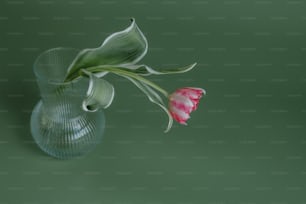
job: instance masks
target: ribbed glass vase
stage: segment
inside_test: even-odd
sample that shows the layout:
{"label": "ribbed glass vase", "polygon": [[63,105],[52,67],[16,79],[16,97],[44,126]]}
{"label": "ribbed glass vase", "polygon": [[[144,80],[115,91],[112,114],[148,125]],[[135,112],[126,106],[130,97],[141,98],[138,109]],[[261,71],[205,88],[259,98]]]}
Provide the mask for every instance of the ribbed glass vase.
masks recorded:
{"label": "ribbed glass vase", "polygon": [[67,48],[55,48],[44,52],[37,58],[34,64],[34,71],[40,91],[41,99],[36,105],[31,116],[31,129],[32,135],[35,141],[42,150],[51,156],[62,159],[68,159],[81,156],[94,149],[97,144],[101,142],[105,127],[105,118],[102,111],[91,112],[87,112],[82,109],[82,103],[86,95],[89,83],[87,79],[83,77],[72,82],[63,83],[68,67],[79,51]]}

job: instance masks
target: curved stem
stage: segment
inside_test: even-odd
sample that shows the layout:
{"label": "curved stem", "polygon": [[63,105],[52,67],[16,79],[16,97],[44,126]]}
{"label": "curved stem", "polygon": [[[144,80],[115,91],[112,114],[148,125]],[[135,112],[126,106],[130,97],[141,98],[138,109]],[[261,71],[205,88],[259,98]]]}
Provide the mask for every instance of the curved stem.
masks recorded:
{"label": "curved stem", "polygon": [[133,78],[142,82],[150,86],[160,92],[166,97],[170,96],[169,95],[168,92],[156,84],[149,80],[139,75],[126,70],[121,69],[116,67],[112,67],[94,66],[96,67],[90,67],[85,69],[88,71],[94,73],[106,71],[119,75],[124,75]]}

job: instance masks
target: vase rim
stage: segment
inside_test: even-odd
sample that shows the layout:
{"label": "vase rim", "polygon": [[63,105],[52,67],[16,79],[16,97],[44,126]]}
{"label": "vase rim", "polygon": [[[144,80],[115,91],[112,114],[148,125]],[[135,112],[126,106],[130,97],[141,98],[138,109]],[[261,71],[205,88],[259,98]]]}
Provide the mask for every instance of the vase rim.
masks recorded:
{"label": "vase rim", "polygon": [[74,83],[80,80],[80,78],[77,78],[72,81],[66,82],[62,82],[51,80],[47,80],[47,78],[38,71],[37,65],[41,57],[42,57],[49,52],[56,51],[61,51],[59,50],[66,51],[75,51],[77,56],[77,54],[80,50],[75,48],[69,47],[54,47],[56,48],[51,48],[44,51],[39,54],[36,58],[34,62],[34,66],[33,70],[35,75],[38,80],[44,81],[49,84],[54,85],[65,85],[69,84]]}

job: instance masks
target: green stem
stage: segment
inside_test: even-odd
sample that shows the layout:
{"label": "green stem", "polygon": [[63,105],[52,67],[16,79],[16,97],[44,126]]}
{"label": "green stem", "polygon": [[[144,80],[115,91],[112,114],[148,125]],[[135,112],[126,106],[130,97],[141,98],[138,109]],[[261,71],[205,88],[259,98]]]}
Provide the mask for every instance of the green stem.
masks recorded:
{"label": "green stem", "polygon": [[[127,76],[133,78],[142,82],[150,86],[155,89],[161,93],[166,97],[170,96],[169,95],[168,92],[156,84],[149,80],[137,74],[131,72],[127,70],[119,69],[121,68],[111,67],[96,66],[92,67],[86,68],[87,71],[94,73],[102,72],[105,71],[110,72],[116,74],[120,76]],[[82,75],[82,73],[78,73],[81,75]]]}

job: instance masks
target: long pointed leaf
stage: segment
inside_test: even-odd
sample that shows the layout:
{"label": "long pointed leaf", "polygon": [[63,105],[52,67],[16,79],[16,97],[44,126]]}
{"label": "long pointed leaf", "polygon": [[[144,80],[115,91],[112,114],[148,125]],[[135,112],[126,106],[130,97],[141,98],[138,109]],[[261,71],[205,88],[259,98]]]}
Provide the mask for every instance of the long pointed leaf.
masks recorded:
{"label": "long pointed leaf", "polygon": [[146,39],[144,35],[138,27],[134,19],[131,19],[132,22],[129,27],[122,31],[114,33],[107,37],[101,46],[97,48],[87,49],[80,52],[70,66],[66,78],[67,80],[71,80],[78,76],[78,71],[83,68],[101,65],[110,65],[121,64],[125,65],[130,64],[134,64],[141,60],[147,52],[148,48],[148,44]]}
{"label": "long pointed leaf", "polygon": [[129,68],[133,70],[133,72],[137,73],[141,75],[146,76],[153,74],[155,75],[172,74],[178,74],[187,72],[191,70],[195,67],[197,63],[193,63],[193,64],[182,67],[176,68],[166,69],[162,69],[156,70],[146,65],[139,65],[125,66],[125,68]]}
{"label": "long pointed leaf", "polygon": [[156,70],[148,66],[143,64],[141,65],[135,65],[131,64],[125,65],[100,65],[98,68],[94,67],[88,67],[87,70],[89,70],[94,73],[97,73],[97,77],[98,75],[100,77],[105,75],[105,73],[99,73],[105,68],[115,68],[125,70],[144,76],[148,76],[152,74],[156,75],[171,74],[176,74],[188,72],[196,66],[196,63],[190,65],[178,68]]}

